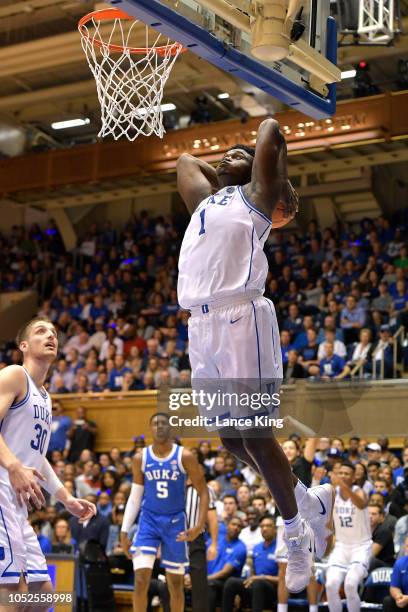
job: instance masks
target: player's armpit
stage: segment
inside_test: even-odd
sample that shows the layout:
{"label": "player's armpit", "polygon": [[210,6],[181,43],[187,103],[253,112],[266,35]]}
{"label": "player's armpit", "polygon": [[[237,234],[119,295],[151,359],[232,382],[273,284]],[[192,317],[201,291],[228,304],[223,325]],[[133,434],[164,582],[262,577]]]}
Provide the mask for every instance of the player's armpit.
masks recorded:
{"label": "player's armpit", "polygon": [[201,202],[219,188],[216,172],[213,167],[189,154],[182,154],[177,161],[177,180],[178,190],[190,213],[192,214]]}

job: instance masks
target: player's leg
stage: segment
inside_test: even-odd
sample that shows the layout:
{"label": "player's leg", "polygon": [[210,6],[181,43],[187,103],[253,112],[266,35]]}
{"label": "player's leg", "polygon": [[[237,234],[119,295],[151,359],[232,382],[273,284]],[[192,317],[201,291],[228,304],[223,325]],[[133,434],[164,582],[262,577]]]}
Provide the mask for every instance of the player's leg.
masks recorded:
{"label": "player's leg", "polygon": [[366,569],[361,565],[357,563],[351,565],[346,575],[344,583],[344,587],[347,604],[347,608],[349,612],[359,612],[361,605],[361,601],[359,595],[359,587],[363,580],[366,574]]}
{"label": "player's leg", "polygon": [[[245,450],[259,470],[274,498],[285,523],[285,531],[289,549],[286,582],[290,592],[301,592],[310,581],[314,547],[314,536],[312,530],[302,519],[299,513],[294,492],[293,477],[288,460],[274,434],[269,421],[262,423],[256,421],[258,417],[278,418],[277,394],[283,377],[282,361],[278,338],[278,331],[274,309],[268,301],[263,298],[258,298],[252,302],[231,307],[219,312],[213,334],[215,359],[221,378],[220,384],[228,388],[228,383],[236,384],[239,393],[241,387],[243,396],[251,396],[250,404],[239,401],[231,412],[231,417],[252,418],[254,426],[239,430],[238,434],[241,438]],[[269,402],[261,405],[259,401],[260,393],[269,395]]]}
{"label": "player's leg", "polygon": [[184,612],[184,568],[179,568],[177,571],[177,568],[173,569],[166,568],[166,579],[168,588],[170,595],[170,608],[171,612]]}
{"label": "player's leg", "polygon": [[288,612],[288,603],[289,593],[286,586],[286,582],[285,580],[286,576],[287,558],[286,560],[278,562],[279,571],[278,574],[278,579],[277,600],[278,598],[277,612]]}
{"label": "player's leg", "polygon": [[[155,561],[155,555],[141,555],[133,559],[134,573],[135,578],[134,581],[133,606],[133,612],[145,612],[148,604],[148,592],[152,573],[152,569]],[[152,567],[145,567],[148,563]],[[137,566],[142,565],[142,568]]]}
{"label": "player's leg", "polygon": [[371,553],[371,543],[356,547],[352,550],[349,568],[345,578],[344,588],[349,612],[359,612],[361,605],[361,601],[359,595],[359,586],[367,575]]}
{"label": "player's leg", "polygon": [[24,539],[26,550],[27,576],[28,588],[30,593],[42,593],[42,598],[46,599],[44,606],[26,606],[23,612],[46,612],[51,606],[53,589],[48,571],[47,564],[44,555],[41,550],[37,537],[33,529],[26,520],[23,527]]}
{"label": "player's leg", "polygon": [[52,605],[53,588],[50,579],[46,581],[41,581],[29,582],[28,589],[30,593],[39,593],[46,599],[43,606],[37,604],[34,606],[28,606],[24,607],[24,612],[47,612]]}
{"label": "player's leg", "polygon": [[182,531],[187,529],[186,517],[184,512],[182,513],[161,519],[161,564],[166,570],[166,575],[170,597],[170,604],[171,612],[183,612],[184,608],[184,577],[185,571],[188,565],[188,547],[187,542],[181,541],[177,541],[177,535]]}
{"label": "player's leg", "polygon": [[133,555],[133,565],[135,580],[135,589],[133,595],[134,612],[145,612],[147,607],[148,597],[148,591],[150,583],[152,571],[161,540],[160,525],[148,513],[142,510],[139,521],[139,525],[133,540],[130,550]]}
{"label": "player's leg", "polygon": [[0,612],[13,612],[21,609],[21,604],[13,605],[2,605],[3,599],[6,603],[13,600],[13,595],[28,592],[28,588],[27,583],[23,574],[26,570],[26,548],[24,542],[24,521],[26,521],[25,515],[14,505],[11,491],[8,487],[0,486],[0,598]]}
{"label": "player's leg", "polygon": [[318,596],[319,586],[314,575],[313,575],[307,588],[307,597],[309,604],[309,612],[318,612],[318,602],[317,604]]}
{"label": "player's leg", "polygon": [[343,582],[346,570],[333,566],[329,566],[326,575],[326,580],[325,584],[329,610],[331,612],[342,612],[342,603],[340,597],[340,588]]}
{"label": "player's leg", "polygon": [[0,584],[0,612],[21,612],[22,608],[22,604],[17,602],[13,605],[15,595],[24,594],[28,592],[28,586],[22,574],[17,580],[17,582],[10,583],[6,583],[2,582]]}
{"label": "player's leg", "polygon": [[330,612],[342,612],[342,604],[339,591],[348,570],[350,561],[350,551],[345,546],[338,542],[337,542],[328,560],[328,569],[326,573],[326,578],[325,582],[326,592]]}

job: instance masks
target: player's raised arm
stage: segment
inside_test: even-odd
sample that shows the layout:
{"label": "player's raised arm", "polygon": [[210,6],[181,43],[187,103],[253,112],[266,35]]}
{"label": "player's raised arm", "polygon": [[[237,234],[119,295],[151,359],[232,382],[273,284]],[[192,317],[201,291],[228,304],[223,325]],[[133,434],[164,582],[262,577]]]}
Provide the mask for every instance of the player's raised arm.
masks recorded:
{"label": "player's raised arm", "polygon": [[346,496],[347,495],[355,506],[361,510],[365,509],[368,505],[368,499],[364,491],[360,487],[358,491],[353,491],[351,487],[347,485],[341,477],[337,476],[332,477],[332,482],[333,486],[339,486]]}
{"label": "player's raised arm", "polygon": [[177,539],[180,541],[194,541],[204,530],[206,522],[209,504],[209,495],[207,485],[197,460],[191,452],[184,448],[182,456],[182,462],[186,472],[193,486],[196,490],[200,499],[199,508],[199,514],[197,522],[197,525],[178,535]]}
{"label": "player's raised arm", "polygon": [[[5,442],[3,437],[0,433],[0,465],[8,471],[10,483],[17,497],[17,501],[19,505],[26,504],[29,510],[31,509],[30,498],[37,508],[41,508],[45,504],[45,500],[37,480],[44,480],[44,476],[34,468],[23,465],[9,448]],[[20,398],[22,391],[26,389],[27,385],[26,375],[20,366],[10,366],[0,371],[0,423],[6,417],[9,410],[15,400]]]}
{"label": "player's raised arm", "polygon": [[260,124],[257,135],[255,154],[252,170],[251,183],[243,188],[252,202],[270,217],[279,200],[285,204],[285,215],[289,216],[297,211],[298,203],[298,197],[288,178],[287,169],[287,149],[285,139],[280,131],[278,122],[273,119],[266,119]]}
{"label": "player's raised arm", "polygon": [[215,170],[212,166],[201,160],[189,154],[185,153],[179,157],[177,164],[177,180],[178,190],[190,213],[192,214],[200,203],[204,199],[211,195],[214,191],[219,189],[219,186]]}
{"label": "player's raised arm", "polygon": [[132,558],[129,552],[130,542],[128,534],[136,519],[139,512],[144,491],[144,478],[142,470],[142,453],[135,454],[133,461],[133,481],[130,493],[126,505],[120,536],[120,540],[121,546],[125,554],[128,558]]}

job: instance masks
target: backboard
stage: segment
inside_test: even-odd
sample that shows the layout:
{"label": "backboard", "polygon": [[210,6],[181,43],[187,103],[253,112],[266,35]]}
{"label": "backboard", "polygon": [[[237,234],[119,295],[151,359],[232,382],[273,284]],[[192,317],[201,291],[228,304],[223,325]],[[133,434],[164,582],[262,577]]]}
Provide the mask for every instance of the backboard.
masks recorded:
{"label": "backboard", "polygon": [[[329,15],[330,0],[110,0],[110,3],[180,43],[196,54],[227,72],[248,82],[282,101],[289,106],[313,118],[320,119],[333,115],[336,108],[336,89],[335,82],[340,80],[340,70],[336,67],[337,42],[336,23]],[[301,21],[305,30],[299,39],[291,40],[287,35],[288,47],[285,57],[261,59],[269,54],[263,52],[263,39],[276,25],[275,19],[270,19],[267,11],[283,10],[285,15],[288,4],[296,7],[296,15],[302,6]]]}

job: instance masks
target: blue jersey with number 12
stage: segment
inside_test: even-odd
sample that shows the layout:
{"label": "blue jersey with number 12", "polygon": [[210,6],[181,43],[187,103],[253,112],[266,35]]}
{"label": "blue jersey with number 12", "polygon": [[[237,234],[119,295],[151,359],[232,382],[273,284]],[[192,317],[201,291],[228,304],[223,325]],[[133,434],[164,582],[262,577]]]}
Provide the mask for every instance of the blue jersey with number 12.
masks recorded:
{"label": "blue jersey with number 12", "polygon": [[182,462],[182,457],[183,447],[173,444],[172,449],[168,456],[164,457],[159,457],[154,454],[152,445],[143,449],[142,462],[142,471],[144,475],[144,493],[142,505],[143,510],[162,515],[173,514],[185,511],[186,474]]}

